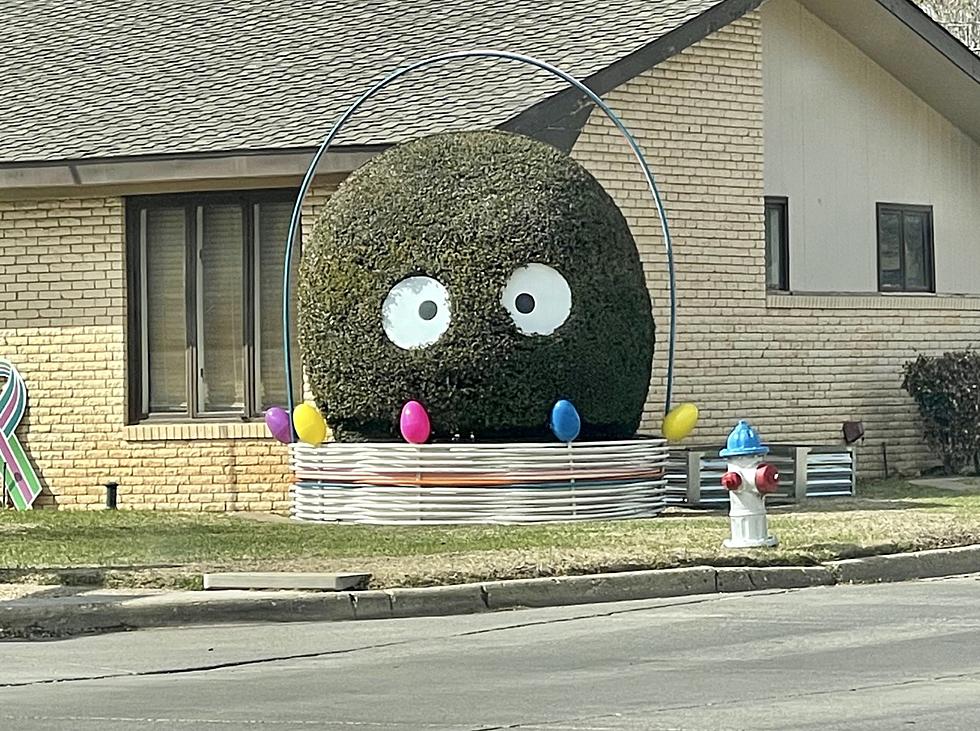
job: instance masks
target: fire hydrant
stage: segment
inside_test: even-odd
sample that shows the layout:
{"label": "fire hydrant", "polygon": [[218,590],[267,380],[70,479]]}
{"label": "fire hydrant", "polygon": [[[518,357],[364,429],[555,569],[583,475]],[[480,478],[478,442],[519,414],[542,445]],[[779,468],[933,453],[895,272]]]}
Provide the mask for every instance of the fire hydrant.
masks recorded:
{"label": "fire hydrant", "polygon": [[730,505],[731,538],[724,541],[725,548],[772,547],[778,545],[778,539],[769,533],[765,505],[765,495],[777,491],[779,483],[779,472],[773,465],[762,463],[762,458],[770,449],[762,443],[758,433],[747,421],[741,419],[728,436],[727,447],[719,452],[720,456],[728,459],[728,470],[722,477],[722,485],[728,490]]}

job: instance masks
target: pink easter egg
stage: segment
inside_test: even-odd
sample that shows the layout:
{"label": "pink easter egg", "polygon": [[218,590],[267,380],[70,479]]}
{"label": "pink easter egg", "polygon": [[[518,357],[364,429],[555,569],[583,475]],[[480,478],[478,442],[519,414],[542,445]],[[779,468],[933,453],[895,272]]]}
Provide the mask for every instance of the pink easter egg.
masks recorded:
{"label": "pink easter egg", "polygon": [[417,401],[412,400],[406,403],[403,407],[400,418],[400,430],[403,437],[407,442],[414,444],[422,444],[427,441],[431,433],[431,426],[428,414],[423,405]]}

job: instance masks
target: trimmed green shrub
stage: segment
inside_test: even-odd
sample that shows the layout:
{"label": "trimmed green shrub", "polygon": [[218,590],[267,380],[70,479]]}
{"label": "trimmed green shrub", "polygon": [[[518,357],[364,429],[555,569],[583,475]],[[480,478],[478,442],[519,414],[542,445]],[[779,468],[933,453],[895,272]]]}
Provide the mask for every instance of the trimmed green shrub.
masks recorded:
{"label": "trimmed green shrub", "polygon": [[[547,424],[553,403],[565,397],[577,407],[582,419],[582,438],[620,438],[636,433],[649,387],[654,340],[651,306],[638,253],[624,217],[598,182],[581,165],[548,145],[517,135],[493,131],[440,134],[393,147],[351,174],[325,206],[303,251],[299,281],[299,338],[306,371],[315,399],[338,439],[399,439],[399,414],[406,401],[417,400],[428,409],[435,438],[473,437],[480,439],[550,438]],[[381,309],[393,286],[412,276],[432,277],[448,291],[451,321],[439,338],[425,347],[402,349],[386,337]],[[542,263],[561,273],[571,289],[571,313],[552,335],[522,334],[502,301],[503,291],[516,268]],[[439,309],[428,301],[408,315],[431,320]],[[541,301],[558,297],[558,289],[543,285],[535,293]],[[523,297],[523,308],[547,304]]]}
{"label": "trimmed green shrub", "polygon": [[969,351],[954,351],[938,356],[921,355],[904,365],[903,387],[917,403],[922,418],[926,440],[940,455],[947,471],[953,473],[972,462],[977,466],[980,461],[980,354]]}

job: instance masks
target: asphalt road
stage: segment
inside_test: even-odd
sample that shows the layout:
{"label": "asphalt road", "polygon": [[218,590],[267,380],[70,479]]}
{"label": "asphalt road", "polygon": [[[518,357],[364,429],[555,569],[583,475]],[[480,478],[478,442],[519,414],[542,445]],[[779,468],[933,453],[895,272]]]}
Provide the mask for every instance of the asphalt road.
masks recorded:
{"label": "asphalt road", "polygon": [[526,731],[585,731],[637,729],[980,729],[980,576],[887,585],[834,587],[596,605],[445,618],[156,630],[43,642],[0,642],[0,729],[116,730],[137,728],[210,729],[325,729],[353,731],[411,731],[514,728]]}

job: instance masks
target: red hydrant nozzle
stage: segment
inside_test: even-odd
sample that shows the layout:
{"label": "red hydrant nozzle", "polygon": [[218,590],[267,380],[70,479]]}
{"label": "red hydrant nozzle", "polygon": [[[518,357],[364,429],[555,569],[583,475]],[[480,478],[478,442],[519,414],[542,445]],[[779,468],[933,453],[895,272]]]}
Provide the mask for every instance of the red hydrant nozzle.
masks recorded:
{"label": "red hydrant nozzle", "polygon": [[721,479],[721,483],[724,488],[728,490],[737,490],[742,484],[742,479],[740,475],[734,472],[729,471],[724,474]]}
{"label": "red hydrant nozzle", "polygon": [[763,464],[758,466],[755,477],[755,484],[759,492],[764,494],[776,492],[779,486],[779,473],[777,468],[770,464]]}

